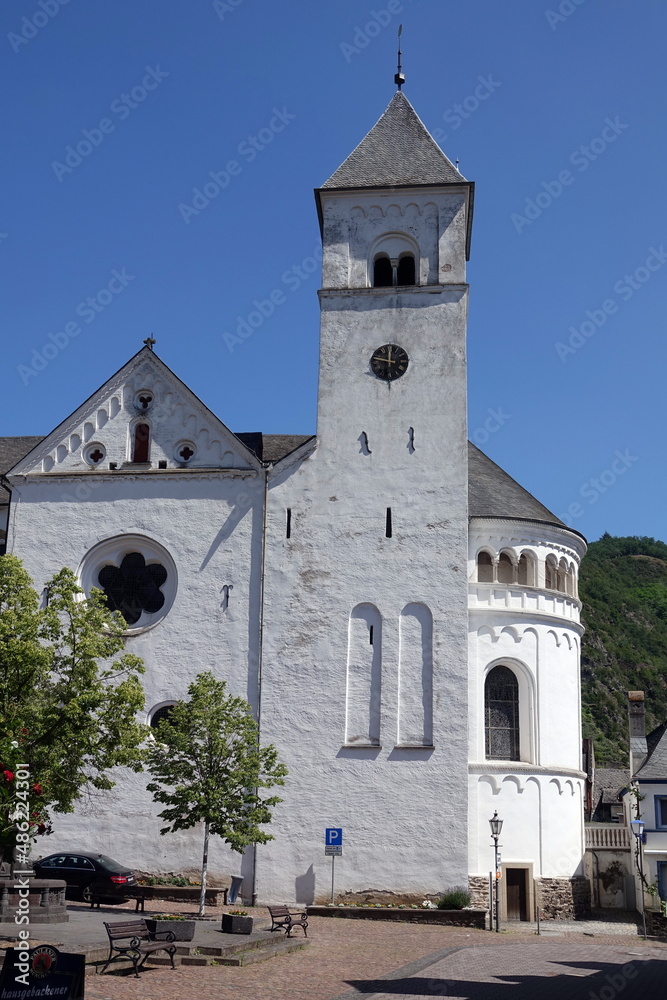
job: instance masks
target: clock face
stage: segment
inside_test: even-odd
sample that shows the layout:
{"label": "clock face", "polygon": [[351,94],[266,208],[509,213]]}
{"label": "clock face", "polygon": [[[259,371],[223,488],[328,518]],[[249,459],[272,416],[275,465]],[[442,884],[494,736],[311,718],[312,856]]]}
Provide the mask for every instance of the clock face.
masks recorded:
{"label": "clock face", "polygon": [[406,371],[410,360],[405,350],[399,346],[390,344],[378,348],[371,357],[370,364],[373,373],[379,378],[386,381],[392,381],[402,376]]}

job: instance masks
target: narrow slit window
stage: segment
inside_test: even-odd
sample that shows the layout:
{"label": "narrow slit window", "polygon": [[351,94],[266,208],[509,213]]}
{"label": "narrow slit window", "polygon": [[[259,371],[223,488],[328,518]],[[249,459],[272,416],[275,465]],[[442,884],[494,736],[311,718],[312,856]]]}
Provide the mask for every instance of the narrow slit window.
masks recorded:
{"label": "narrow slit window", "polygon": [[136,425],[134,433],[133,460],[134,463],[147,463],[149,459],[150,429],[149,425],[145,423],[140,423]]}
{"label": "narrow slit window", "polygon": [[389,506],[386,510],[386,522],[385,535],[388,539],[392,537],[392,511]]}
{"label": "narrow slit window", "polygon": [[374,626],[370,624],[369,631],[369,641],[370,645],[373,645],[373,636]]}
{"label": "narrow slit window", "polygon": [[287,508],[286,513],[286,537],[288,540],[291,536],[291,531],[292,513],[291,508]]}

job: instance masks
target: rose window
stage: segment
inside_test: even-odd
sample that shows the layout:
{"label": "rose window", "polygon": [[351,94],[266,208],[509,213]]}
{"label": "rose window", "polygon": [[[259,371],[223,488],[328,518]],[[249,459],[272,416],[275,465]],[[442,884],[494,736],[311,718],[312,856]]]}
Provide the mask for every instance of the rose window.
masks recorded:
{"label": "rose window", "polygon": [[140,552],[131,552],[124,556],[119,566],[105,565],[98,574],[99,587],[104,591],[109,609],[120,612],[128,625],[136,625],[143,613],[155,614],[163,608],[165,597],[161,589],[167,579],[167,570],[159,563],[146,564],[145,558]]}

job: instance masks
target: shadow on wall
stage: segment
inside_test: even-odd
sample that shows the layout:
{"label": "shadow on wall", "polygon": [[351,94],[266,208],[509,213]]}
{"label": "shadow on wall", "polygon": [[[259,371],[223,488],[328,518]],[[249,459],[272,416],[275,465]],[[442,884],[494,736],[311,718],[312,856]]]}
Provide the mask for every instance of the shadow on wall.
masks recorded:
{"label": "shadow on wall", "polygon": [[296,877],[295,882],[295,899],[298,904],[312,905],[314,901],[315,891],[315,875],[312,863],[305,874]]}

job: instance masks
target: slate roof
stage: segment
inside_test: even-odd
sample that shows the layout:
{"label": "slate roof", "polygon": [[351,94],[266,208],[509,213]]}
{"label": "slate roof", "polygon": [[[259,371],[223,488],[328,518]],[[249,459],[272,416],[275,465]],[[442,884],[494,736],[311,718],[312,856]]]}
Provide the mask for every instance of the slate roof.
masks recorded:
{"label": "slate roof", "polygon": [[619,804],[619,792],[627,787],[630,781],[630,775],[629,768],[611,768],[595,767],[593,790],[593,800],[595,805],[604,804]]}
{"label": "slate roof", "polygon": [[649,750],[646,760],[636,773],[636,777],[643,781],[667,781],[667,721],[647,736],[647,743]]}
{"label": "slate roof", "polygon": [[[559,519],[473,444],[468,442],[469,471],[469,513],[471,517],[512,518],[534,520],[564,526]],[[237,433],[239,440],[264,462],[278,462],[311,439],[313,435],[267,435],[260,432]],[[0,473],[4,473],[15,465],[44,438],[27,436],[0,438]],[[7,501],[7,491],[0,486],[0,504]]]}
{"label": "slate roof", "polygon": [[381,118],[343,163],[323,185],[323,189],[335,189],[457,183],[467,182],[438,146],[403,93],[399,91],[395,94]]}
{"label": "slate roof", "polygon": [[527,519],[545,522],[565,527],[564,523],[473,444],[468,442],[469,481],[469,517],[490,517]]}
{"label": "slate roof", "polygon": [[307,441],[312,439],[313,435],[267,435],[260,432],[253,433],[238,433],[237,437],[264,462],[278,462]]}
{"label": "slate roof", "polygon": [[[16,437],[0,437],[0,474],[4,474],[15,465],[37,445],[43,440],[43,436],[20,436]],[[0,481],[0,505],[6,504],[10,495]]]}

